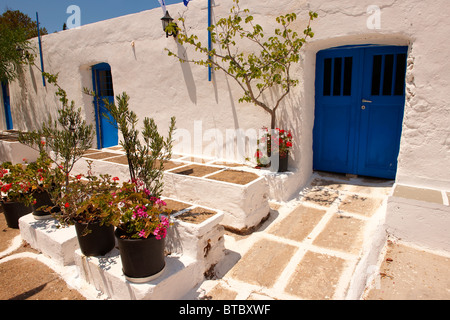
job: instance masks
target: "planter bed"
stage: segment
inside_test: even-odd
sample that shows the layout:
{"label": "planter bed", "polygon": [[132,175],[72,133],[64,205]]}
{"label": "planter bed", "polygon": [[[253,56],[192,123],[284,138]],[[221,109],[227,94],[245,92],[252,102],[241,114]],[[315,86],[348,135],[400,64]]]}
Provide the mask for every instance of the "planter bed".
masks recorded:
{"label": "planter bed", "polygon": [[[257,225],[268,215],[270,210],[268,202],[269,190],[268,184],[264,177],[252,172],[229,167],[222,165],[209,164],[217,161],[211,160],[205,164],[189,162],[198,158],[191,156],[174,155],[173,159],[167,162],[163,179],[164,185],[163,196],[223,211],[225,214],[222,224],[232,230],[239,232],[249,230]],[[109,173],[123,181],[129,181],[129,172],[126,158],[123,154],[115,153],[112,157],[93,160],[92,167],[93,174]],[[87,162],[82,159],[75,164],[73,174],[87,173]]]}
{"label": "planter bed", "polygon": [[173,224],[169,230],[166,240],[166,249],[172,253],[187,255],[195,259],[201,263],[202,273],[206,273],[209,270],[221,260],[223,259],[225,253],[224,240],[224,227],[220,224],[224,217],[224,213],[217,210],[188,203],[181,202],[170,199],[164,199],[168,208],[172,211],[171,215]]}
{"label": "planter bed", "polygon": [[219,209],[225,213],[222,223],[225,226],[236,231],[240,231],[247,230],[257,225],[268,215],[270,210],[268,202],[268,188],[264,177],[260,177],[255,174],[250,172],[227,169],[220,167],[193,165],[187,166],[167,171],[164,176],[164,182],[165,188],[163,194],[164,196],[215,209]]}

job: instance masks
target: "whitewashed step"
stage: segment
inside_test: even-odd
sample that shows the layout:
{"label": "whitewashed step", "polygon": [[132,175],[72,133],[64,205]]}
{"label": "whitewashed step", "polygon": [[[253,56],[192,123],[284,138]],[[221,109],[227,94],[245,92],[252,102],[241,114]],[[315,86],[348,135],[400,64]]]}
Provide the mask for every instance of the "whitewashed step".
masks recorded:
{"label": "whitewashed step", "polygon": [[29,243],[31,247],[37,250],[62,265],[70,265],[74,263],[74,253],[79,247],[77,236],[74,226],[60,228],[58,221],[52,218],[44,220],[35,220],[32,214],[28,214],[19,219],[19,226],[22,239]]}
{"label": "whitewashed step", "polygon": [[94,286],[96,290],[100,291],[110,299],[115,300],[157,300],[180,299],[199,283],[203,280],[202,263],[197,261],[190,257],[186,256],[170,255],[166,257],[166,265],[162,274],[157,278],[149,282],[138,284],[130,282],[124,276],[122,270],[122,265],[118,249],[114,248],[111,252],[104,256],[100,257],[87,257],[83,255],[79,249],[75,251],[75,262],[79,270],[81,278],[87,283]]}

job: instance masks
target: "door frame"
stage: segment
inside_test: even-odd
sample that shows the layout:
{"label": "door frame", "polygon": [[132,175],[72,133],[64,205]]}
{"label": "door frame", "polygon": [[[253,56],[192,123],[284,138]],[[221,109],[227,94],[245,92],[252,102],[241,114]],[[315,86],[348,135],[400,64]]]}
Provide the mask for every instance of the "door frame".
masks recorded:
{"label": "door frame", "polygon": [[[391,48],[399,48],[399,50],[405,50],[406,45],[374,44],[360,44],[358,45],[347,45],[322,49],[316,52],[315,76],[315,104],[313,134],[313,170],[324,170],[332,172],[349,173],[358,174],[360,163],[359,155],[361,126],[362,124],[362,117],[361,113],[357,113],[356,106],[362,103],[364,91],[364,87],[369,81],[363,81],[365,76],[372,73],[372,71],[367,71],[366,58],[365,59],[366,49],[375,49],[380,48],[380,50]],[[351,104],[352,108],[348,111],[349,121],[349,137],[347,152],[347,161],[348,165],[345,170],[340,170],[332,165],[328,169],[324,169],[324,165],[317,165],[321,152],[316,140],[320,135],[316,132],[318,124],[318,113],[323,111],[320,105],[324,105],[324,101],[330,101],[334,98],[331,91],[330,97],[324,98],[322,91],[324,87],[323,74],[324,76],[324,63],[318,60],[332,57],[345,56],[345,50],[355,50],[348,56],[358,57],[358,66],[353,60],[352,81],[358,84],[358,88],[351,92],[351,96],[347,102]],[[398,147],[400,147],[400,143],[402,127],[402,119],[404,115],[405,109],[406,94],[405,89],[405,81],[404,83],[402,101],[403,105],[399,128],[398,143]],[[394,177],[397,171],[398,159],[397,155]],[[353,151],[351,147],[353,143]],[[341,86],[345,85],[342,82]],[[320,92],[320,97],[317,93]]]}

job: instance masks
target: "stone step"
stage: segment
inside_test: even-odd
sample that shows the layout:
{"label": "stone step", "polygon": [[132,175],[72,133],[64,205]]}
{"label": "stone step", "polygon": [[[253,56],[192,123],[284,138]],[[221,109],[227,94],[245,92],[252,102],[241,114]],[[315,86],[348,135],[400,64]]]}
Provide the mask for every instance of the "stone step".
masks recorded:
{"label": "stone step", "polygon": [[44,220],[35,220],[32,213],[19,218],[19,226],[22,239],[29,243],[31,247],[54,260],[56,262],[64,266],[74,264],[74,253],[79,247],[75,229],[74,226],[61,228],[57,220],[52,218]]}
{"label": "stone step", "polygon": [[138,284],[128,281],[123,274],[122,269],[122,265],[118,249],[114,248],[111,252],[104,256],[98,257],[87,257],[82,254],[80,249],[75,251],[75,263],[79,268],[80,274],[84,281],[94,286],[96,290],[100,291],[110,299],[115,300],[150,300],[173,299],[180,299],[199,283],[203,280],[202,265],[200,262],[186,255],[170,255],[166,257],[166,265],[161,275],[154,280]]}

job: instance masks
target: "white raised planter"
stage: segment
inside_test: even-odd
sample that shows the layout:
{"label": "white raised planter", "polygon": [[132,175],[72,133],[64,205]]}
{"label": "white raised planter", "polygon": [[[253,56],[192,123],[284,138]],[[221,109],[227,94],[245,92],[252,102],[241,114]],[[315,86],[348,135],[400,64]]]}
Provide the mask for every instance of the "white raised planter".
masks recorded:
{"label": "white raised planter", "polygon": [[36,161],[39,156],[39,152],[35,150],[16,141],[10,141],[0,140],[0,163],[5,162],[10,162],[14,164],[22,163],[24,158],[28,163]]}
{"label": "white raised planter", "polygon": [[197,207],[194,205],[189,208],[182,210],[174,215],[173,224],[169,229],[166,241],[166,249],[170,252],[189,256],[201,263],[203,273],[208,271],[224,258],[225,253],[224,238],[224,227],[220,224],[225,215],[223,212],[206,208],[209,211],[214,211],[217,213],[200,223],[192,223],[180,220],[178,217],[189,210]]}
{"label": "white raised planter", "polygon": [[268,190],[267,183],[264,177],[260,177],[252,181],[245,185],[236,184],[207,178],[209,175],[202,177],[198,177],[179,174],[171,172],[177,168],[165,172],[164,179],[164,196],[177,199],[204,206],[221,210],[225,213],[222,223],[225,226],[239,231],[248,229],[257,225],[268,215],[270,210],[268,202]]}
{"label": "white raised planter", "polygon": [[56,220],[52,218],[45,220],[35,220],[32,214],[28,214],[19,219],[19,225],[21,237],[30,244],[30,246],[62,265],[69,265],[74,263],[74,253],[79,247],[77,236],[74,226],[59,228],[59,224]]}

